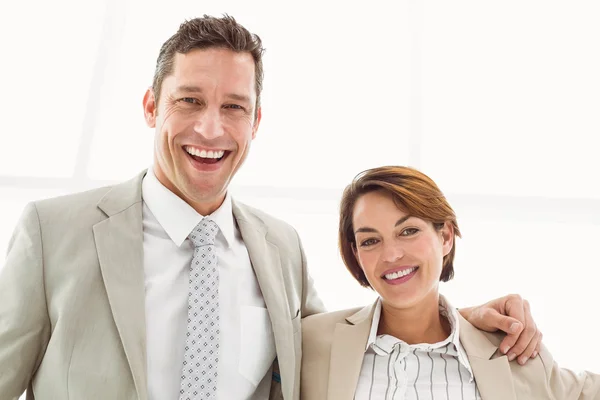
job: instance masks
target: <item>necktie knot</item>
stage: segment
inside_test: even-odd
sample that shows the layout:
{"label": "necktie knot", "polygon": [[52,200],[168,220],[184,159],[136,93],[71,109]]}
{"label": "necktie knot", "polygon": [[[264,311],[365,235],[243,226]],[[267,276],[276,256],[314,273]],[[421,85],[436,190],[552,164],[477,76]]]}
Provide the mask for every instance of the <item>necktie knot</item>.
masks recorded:
{"label": "necktie knot", "polygon": [[214,245],[216,235],[219,229],[217,224],[212,220],[208,218],[203,218],[196,226],[189,235],[188,237],[193,243],[195,247],[198,247],[210,245]]}

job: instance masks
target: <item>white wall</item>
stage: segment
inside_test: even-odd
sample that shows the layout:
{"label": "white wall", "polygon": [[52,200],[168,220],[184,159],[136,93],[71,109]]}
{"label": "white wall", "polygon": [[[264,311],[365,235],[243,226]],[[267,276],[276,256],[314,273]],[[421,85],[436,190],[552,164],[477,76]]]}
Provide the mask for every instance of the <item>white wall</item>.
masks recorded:
{"label": "white wall", "polygon": [[317,287],[330,310],[363,304],[374,298],[372,293],[357,286],[341,264],[336,245],[337,209],[341,189],[360,170],[385,164],[415,165],[436,180],[456,210],[464,236],[458,243],[456,279],[441,288],[457,306],[477,304],[514,291],[530,300],[535,317],[555,358],[564,366],[600,372],[600,359],[595,349],[600,232],[600,157],[596,156],[600,102],[600,3],[593,1],[380,1],[306,1],[290,5],[272,2],[174,1],[167,7],[165,2],[101,0],[93,2],[36,0],[0,6],[0,46],[4,53],[0,74],[4,77],[0,108],[2,127],[0,142],[0,251],[4,252],[16,220],[26,202],[129,178],[151,162],[153,132],[144,125],[141,100],[151,81],[159,47],[185,18],[227,12],[262,37],[266,48],[263,121],[251,153],[231,188],[239,198],[292,222],[302,236]]}

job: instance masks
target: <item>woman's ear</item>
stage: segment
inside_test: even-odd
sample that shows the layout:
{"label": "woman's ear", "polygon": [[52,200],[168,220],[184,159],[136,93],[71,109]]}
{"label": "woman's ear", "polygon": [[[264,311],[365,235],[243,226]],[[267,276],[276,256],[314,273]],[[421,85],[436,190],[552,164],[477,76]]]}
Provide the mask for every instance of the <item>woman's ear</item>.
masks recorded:
{"label": "woman's ear", "polygon": [[443,249],[443,256],[449,254],[453,247],[454,241],[454,228],[449,222],[445,222],[443,227],[441,229],[440,233],[441,233]]}
{"label": "woman's ear", "polygon": [[357,263],[362,270],[362,266],[359,259],[357,250],[356,243],[352,243],[351,245],[354,256]]}

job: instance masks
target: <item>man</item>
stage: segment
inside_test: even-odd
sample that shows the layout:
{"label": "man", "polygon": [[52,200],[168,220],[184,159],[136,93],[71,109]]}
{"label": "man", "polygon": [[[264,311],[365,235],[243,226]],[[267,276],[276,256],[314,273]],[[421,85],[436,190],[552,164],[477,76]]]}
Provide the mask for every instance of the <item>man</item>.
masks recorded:
{"label": "man", "polygon": [[[292,226],[231,199],[226,187],[245,159],[261,121],[262,43],[231,17],[206,17],[186,22],[161,48],[152,85],[143,100],[146,123],[155,130],[154,162],[151,168],[126,183],[68,196],[31,203],[26,208],[10,242],[6,263],[0,275],[0,400],[15,399],[28,387],[28,399],[282,399],[298,399],[301,353],[300,318],[324,311],[308,273],[300,239]],[[462,310],[464,316],[481,329],[501,329],[510,333],[504,344],[514,355],[530,356],[539,345],[540,336],[524,301],[513,295],[478,308]]]}

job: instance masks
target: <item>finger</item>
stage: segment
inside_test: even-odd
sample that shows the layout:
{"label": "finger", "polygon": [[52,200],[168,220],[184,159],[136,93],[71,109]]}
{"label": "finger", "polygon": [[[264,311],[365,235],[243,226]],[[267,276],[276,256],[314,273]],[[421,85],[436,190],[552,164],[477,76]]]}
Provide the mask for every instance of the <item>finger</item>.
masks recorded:
{"label": "finger", "polygon": [[508,353],[510,362],[516,358],[521,356],[527,348],[538,332],[537,327],[532,319],[528,302],[524,300],[523,304],[525,317],[526,317],[526,324],[517,341],[511,348]]}
{"label": "finger", "polygon": [[502,315],[497,313],[497,316],[494,317],[495,324],[494,327],[498,330],[504,331],[507,335],[513,335],[517,337],[522,331],[524,327],[523,324],[513,317],[507,316]]}
{"label": "finger", "polygon": [[[525,326],[525,312],[523,306],[523,301],[520,296],[511,296],[506,303],[505,310],[508,317],[513,319],[520,323],[519,328],[514,331],[505,331],[508,335],[501,341],[500,350],[503,354],[507,354],[512,347],[516,344]],[[512,323],[511,328],[516,328]],[[513,359],[517,356],[515,355]]]}
{"label": "finger", "polygon": [[527,303],[525,299],[524,301],[521,296],[517,295],[510,295],[507,299],[505,305],[505,314],[510,317],[514,318],[520,322],[525,326],[528,321],[527,318],[525,304]]}
{"label": "finger", "polygon": [[491,308],[479,308],[473,314],[474,324],[478,328],[490,332],[494,332],[498,330],[501,330],[507,333],[519,333],[520,329],[522,325],[515,319],[502,314],[496,310]]}
{"label": "finger", "polygon": [[521,354],[517,360],[520,365],[525,365],[528,360],[534,357],[535,351],[537,347],[539,342],[541,342],[541,332],[538,330],[532,341],[529,344],[522,354]]}
{"label": "finger", "polygon": [[502,329],[506,334],[500,345],[500,350],[503,354],[507,354],[512,347],[516,344],[524,328],[522,324],[516,320],[510,317],[504,317],[512,322],[503,323],[510,327],[506,330]]}
{"label": "finger", "polygon": [[532,355],[532,358],[536,358],[539,353],[540,354],[543,335],[540,331],[539,333],[539,337],[537,345]]}

